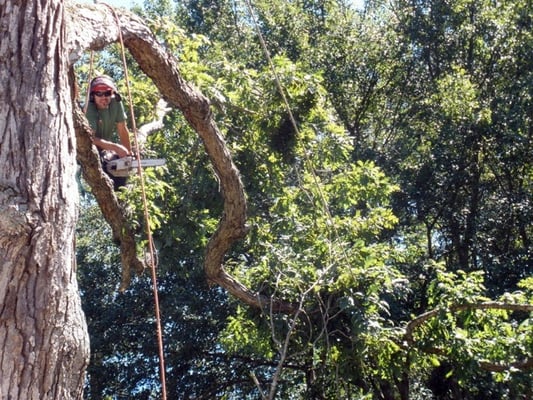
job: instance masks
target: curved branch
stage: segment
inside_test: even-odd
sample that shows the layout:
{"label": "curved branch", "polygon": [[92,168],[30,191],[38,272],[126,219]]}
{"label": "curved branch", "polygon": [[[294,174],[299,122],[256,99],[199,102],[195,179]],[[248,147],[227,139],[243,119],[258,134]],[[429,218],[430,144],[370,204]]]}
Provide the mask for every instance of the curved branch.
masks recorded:
{"label": "curved branch", "polygon": [[[234,243],[245,236],[247,232],[246,221],[246,199],[240,176],[220,131],[214,121],[209,101],[206,97],[184,80],[179,71],[177,60],[162,47],[152,33],[140,18],[129,12],[121,11],[119,15],[121,30],[125,45],[144,73],[151,78],[168,104],[181,110],[185,118],[202,140],[218,179],[224,201],[224,210],[217,229],[210,239],[206,249],[204,268],[209,282],[220,285],[237,298],[249,305],[262,308],[267,306],[281,312],[294,312],[294,306],[251,291],[226,272],[223,267],[224,258]],[[69,25],[74,31],[68,36],[78,38],[69,42],[73,47],[70,53],[74,61],[78,57],[81,49],[99,49],[107,44],[118,41],[118,27],[110,10],[104,5],[93,5],[69,10],[72,20]],[[75,33],[76,27],[81,31]]]}
{"label": "curved branch", "polygon": [[[494,309],[515,311],[533,312],[533,305],[523,304],[513,304],[497,302],[485,302],[483,303],[469,303],[454,305],[450,306],[446,311],[455,312],[469,310],[481,310]],[[405,329],[406,331],[404,336],[408,344],[413,343],[413,333],[415,329],[430,319],[438,315],[443,309],[437,308],[424,313],[416,317],[407,324]]]}

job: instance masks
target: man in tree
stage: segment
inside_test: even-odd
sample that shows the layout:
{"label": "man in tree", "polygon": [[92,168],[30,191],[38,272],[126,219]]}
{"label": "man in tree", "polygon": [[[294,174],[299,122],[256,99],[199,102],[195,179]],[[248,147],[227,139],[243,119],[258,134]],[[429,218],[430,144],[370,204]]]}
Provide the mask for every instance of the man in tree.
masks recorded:
{"label": "man in tree", "polygon": [[[125,122],[127,117],[120,96],[112,79],[106,75],[102,75],[93,79],[90,84],[90,95],[86,115],[89,122],[94,132],[93,142],[99,150],[105,171],[105,163],[113,159],[125,157],[131,154],[131,146],[129,132]],[[110,175],[114,183],[115,190],[125,185],[127,178],[123,177],[117,177]],[[121,144],[116,142],[116,132]]]}

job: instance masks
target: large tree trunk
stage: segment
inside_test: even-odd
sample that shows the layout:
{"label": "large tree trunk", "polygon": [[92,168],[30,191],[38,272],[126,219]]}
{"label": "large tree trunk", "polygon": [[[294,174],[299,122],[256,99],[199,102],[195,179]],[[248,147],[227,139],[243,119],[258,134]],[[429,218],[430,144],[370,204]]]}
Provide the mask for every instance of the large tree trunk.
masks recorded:
{"label": "large tree trunk", "polygon": [[0,399],[42,400],[47,399],[82,399],[84,373],[88,360],[88,337],[77,286],[73,243],[76,218],[77,188],[75,180],[75,148],[71,97],[68,79],[68,60],[65,45],[64,7],[58,0],[28,1],[6,0],[0,8],[0,290]]}
{"label": "large tree trunk", "polygon": [[[84,119],[73,105],[68,76],[69,67],[87,48],[97,49],[117,40],[119,28],[123,32],[126,44],[142,68],[154,81],[170,105],[180,108],[202,139],[219,178],[225,201],[223,217],[206,250],[205,271],[210,281],[221,285],[244,302],[258,306],[268,304],[270,300],[247,289],[225,272],[222,265],[225,254],[233,243],[245,234],[246,203],[240,178],[221,135],[212,118],[208,100],[184,81],[179,73],[175,60],[167,54],[141,20],[127,13],[121,26],[107,7],[69,5],[69,18],[65,19],[64,3],[57,0],[31,2],[4,0],[0,13],[0,132],[2,140],[0,146],[0,316],[0,399],[81,399],[84,373],[88,360],[88,338],[79,298],[75,273],[73,240],[76,217],[77,189],[75,182],[75,127],[80,134],[86,134]],[[104,208],[109,221],[124,226],[116,208]],[[292,306],[281,303],[273,305],[276,310],[292,310]],[[103,186],[102,199],[108,194]]]}

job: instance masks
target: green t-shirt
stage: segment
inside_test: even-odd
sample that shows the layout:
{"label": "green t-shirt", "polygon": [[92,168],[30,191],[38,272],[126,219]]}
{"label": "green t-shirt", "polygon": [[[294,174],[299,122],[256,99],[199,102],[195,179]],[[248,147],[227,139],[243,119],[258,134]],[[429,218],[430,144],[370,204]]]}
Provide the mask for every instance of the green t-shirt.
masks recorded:
{"label": "green t-shirt", "polygon": [[122,102],[118,102],[113,98],[108,108],[100,110],[97,109],[95,103],[89,103],[86,114],[86,116],[92,129],[96,132],[96,137],[106,140],[116,142],[118,139],[116,132],[116,125],[117,123],[126,121],[126,114]]}

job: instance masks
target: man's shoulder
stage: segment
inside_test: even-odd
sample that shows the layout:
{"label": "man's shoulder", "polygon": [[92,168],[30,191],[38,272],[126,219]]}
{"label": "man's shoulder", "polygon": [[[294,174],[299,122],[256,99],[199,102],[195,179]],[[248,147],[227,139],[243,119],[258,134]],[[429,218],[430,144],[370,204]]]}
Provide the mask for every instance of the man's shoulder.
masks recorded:
{"label": "man's shoulder", "polygon": [[122,101],[118,101],[113,96],[112,100],[111,98],[110,107],[117,108],[123,108],[123,106]]}
{"label": "man's shoulder", "polygon": [[109,107],[110,113],[116,117],[117,122],[122,122],[126,117],[124,107],[122,103],[113,98],[110,103]]}

